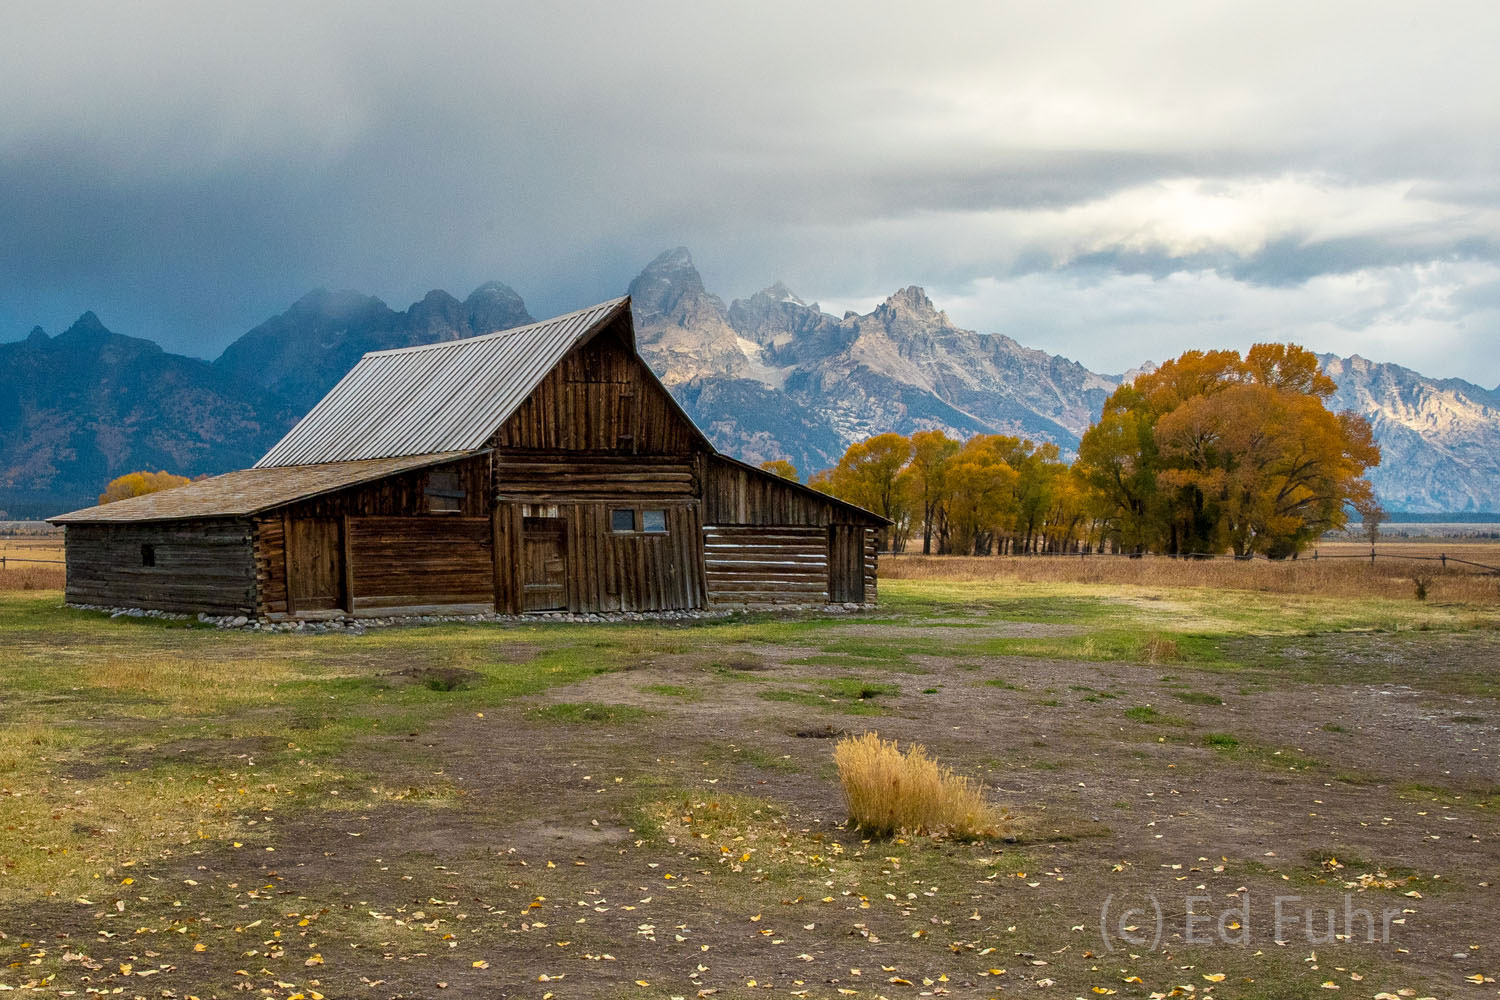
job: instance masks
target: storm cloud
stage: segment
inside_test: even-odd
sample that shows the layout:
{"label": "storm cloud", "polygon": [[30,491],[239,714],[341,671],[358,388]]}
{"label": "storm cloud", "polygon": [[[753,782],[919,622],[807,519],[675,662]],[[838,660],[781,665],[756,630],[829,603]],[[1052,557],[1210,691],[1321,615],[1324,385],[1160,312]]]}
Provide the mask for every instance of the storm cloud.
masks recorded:
{"label": "storm cloud", "polygon": [[868,305],[903,284],[924,284],[958,322],[1116,370],[1192,346],[1238,346],[1270,336],[1402,362],[1432,373],[1500,383],[1500,315],[1493,292],[1500,277],[1500,8],[1488,3],[1026,4],[685,4],[330,4],[23,4],[8,11],[0,70],[0,339],[23,335],[36,322],[54,331],[91,307],[112,327],[203,357],[315,286],[363,289],[402,307],[434,286],[460,294],[495,277],[515,286],[538,316],[619,294],[644,263],[666,246],[690,245],[711,289],[742,296],[778,278],[832,308]]}

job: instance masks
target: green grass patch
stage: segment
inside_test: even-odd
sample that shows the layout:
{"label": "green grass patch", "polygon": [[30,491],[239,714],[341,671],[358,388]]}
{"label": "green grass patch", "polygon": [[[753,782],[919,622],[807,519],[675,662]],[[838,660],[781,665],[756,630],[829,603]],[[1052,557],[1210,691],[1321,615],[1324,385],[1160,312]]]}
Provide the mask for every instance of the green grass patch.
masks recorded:
{"label": "green grass patch", "polygon": [[1193,691],[1184,691],[1173,694],[1177,699],[1189,704],[1200,705],[1223,705],[1222,697],[1210,693]]}
{"label": "green grass patch", "polygon": [[887,713],[888,708],[878,702],[879,698],[896,696],[901,692],[897,684],[873,682],[856,677],[843,677],[814,681],[815,690],[776,688],[760,691],[760,696],[767,700],[805,705],[810,707],[831,708],[850,714],[874,715]]}

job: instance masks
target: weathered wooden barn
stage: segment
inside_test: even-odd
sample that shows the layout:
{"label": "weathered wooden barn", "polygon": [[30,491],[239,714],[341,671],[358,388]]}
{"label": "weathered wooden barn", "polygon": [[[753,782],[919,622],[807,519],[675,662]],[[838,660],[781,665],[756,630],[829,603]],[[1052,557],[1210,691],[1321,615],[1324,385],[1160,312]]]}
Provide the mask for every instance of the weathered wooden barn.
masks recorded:
{"label": "weathered wooden barn", "polygon": [[628,297],[536,324],[458,341],[367,354],[254,468],[52,518],[66,528],[67,598],[70,603],[280,618],[441,613],[608,612],[875,601],[876,537],[884,518],[720,454],[686,416],[637,353]]}

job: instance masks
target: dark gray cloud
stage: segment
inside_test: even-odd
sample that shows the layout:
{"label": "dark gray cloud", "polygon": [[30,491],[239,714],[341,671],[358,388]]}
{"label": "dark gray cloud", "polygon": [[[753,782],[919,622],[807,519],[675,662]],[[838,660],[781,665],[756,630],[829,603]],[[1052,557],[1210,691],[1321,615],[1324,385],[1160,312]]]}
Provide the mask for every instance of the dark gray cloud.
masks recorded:
{"label": "dark gray cloud", "polygon": [[[1213,273],[1223,296],[1242,285],[1282,289],[1303,305],[1276,315],[1311,332],[1335,328],[1311,282],[1362,273],[1379,301],[1392,290],[1473,279],[1463,264],[1497,260],[1500,73],[1492,54],[1500,29],[1494,5],[1451,3],[1436,17],[1397,4],[1273,2],[1223,10],[1183,1],[1140,9],[973,3],[915,13],[910,4],[763,4],[730,13],[685,3],[538,5],[261,4],[228,11],[185,2],[109,6],[57,3],[9,11],[0,60],[0,337],[19,336],[38,320],[55,329],[90,307],[114,327],[206,355],[315,285],[364,289],[401,306],[434,286],[460,293],[494,277],[516,286],[539,316],[616,294],[661,247],[690,244],[711,287],[736,296],[783,277],[807,296],[854,303],[912,282],[948,289],[975,308],[970,324],[998,330],[1012,313],[981,310],[974,287],[1053,274],[1059,318],[1073,295],[1110,279]],[[1040,346],[1074,334],[1033,315],[1029,331],[1005,330]],[[1150,296],[1153,308],[1201,314],[1202,304]],[[1096,331],[1105,358],[1128,328]]]}

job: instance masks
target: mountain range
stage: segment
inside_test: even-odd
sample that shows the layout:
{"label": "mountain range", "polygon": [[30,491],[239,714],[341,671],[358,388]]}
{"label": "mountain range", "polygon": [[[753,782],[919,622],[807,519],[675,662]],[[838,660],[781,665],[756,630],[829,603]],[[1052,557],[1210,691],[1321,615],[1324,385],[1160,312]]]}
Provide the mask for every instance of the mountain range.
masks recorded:
{"label": "mountain range", "polygon": [[[831,315],[779,283],[728,304],[707,290],[686,248],[675,248],[653,260],[630,285],[640,350],[672,393],[719,447],[753,462],[786,457],[805,473],[834,464],[850,443],[875,433],[940,428],[957,435],[1004,433],[1055,442],[1068,453],[1124,376],[1095,373],[1068,359],[1025,346],[1008,336],[959,329],[917,286],[901,288],[867,314]],[[521,297],[511,287],[492,281],[462,300],[435,290],[402,312],[359,292],[315,291],[239,338],[212,362],[168,353],[152,342],[110,332],[91,311],[55,338],[36,328],[25,339],[0,345],[0,509],[13,517],[39,517],[92,502],[110,477],[139,468],[209,475],[252,464],[366,352],[471,336],[533,321]],[[1321,361],[1339,386],[1332,405],[1361,413],[1371,421],[1385,458],[1370,478],[1391,511],[1500,511],[1500,392],[1455,379],[1435,380],[1398,365],[1327,355]]]}

